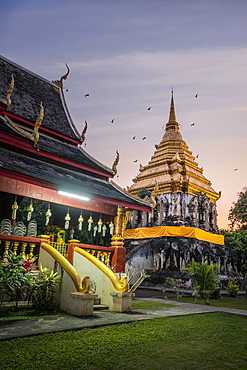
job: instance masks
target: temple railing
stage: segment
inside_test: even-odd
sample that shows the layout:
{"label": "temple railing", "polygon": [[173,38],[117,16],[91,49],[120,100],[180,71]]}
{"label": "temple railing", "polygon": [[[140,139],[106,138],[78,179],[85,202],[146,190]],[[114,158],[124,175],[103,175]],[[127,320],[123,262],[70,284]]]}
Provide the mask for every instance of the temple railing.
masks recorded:
{"label": "temple railing", "polygon": [[20,255],[25,259],[30,259],[35,256],[38,256],[41,242],[41,239],[37,238],[32,238],[19,236],[0,234],[0,258],[2,258],[6,261],[8,260],[7,257],[9,255],[10,251],[15,255]]}
{"label": "temple railing", "polygon": [[70,243],[68,246],[68,255],[67,257],[70,263],[73,265],[74,251],[74,247],[82,248],[102,262],[108,267],[112,269],[112,271],[117,272],[124,272],[125,270],[126,253],[126,249],[122,247],[118,248],[119,247],[104,247],[78,243]]}
{"label": "temple railing", "polygon": [[[75,244],[78,246],[84,249],[95,257],[106,265],[106,266],[111,267],[111,258],[114,252],[115,247],[111,249],[107,247],[96,246],[83,244]],[[49,240],[46,242],[59,252],[66,258],[68,259],[68,251],[69,245],[68,243],[50,242]]]}
{"label": "temple railing", "polygon": [[47,243],[48,244],[50,245],[63,255],[66,259],[67,258],[68,252],[68,244],[66,243],[52,242],[48,240]]}
{"label": "temple railing", "polygon": [[77,247],[82,248],[102,262],[113,271],[117,273],[118,272],[120,273],[125,271],[126,252],[125,248],[121,247],[107,247],[97,246],[79,243],[62,243],[52,242],[41,237],[39,238],[33,238],[18,236],[0,234],[0,257],[7,261],[7,257],[11,250],[15,255],[22,255],[24,259],[29,259],[35,256],[38,257],[41,243],[45,241],[45,242],[53,247],[65,257],[73,266],[73,262],[74,248]]}

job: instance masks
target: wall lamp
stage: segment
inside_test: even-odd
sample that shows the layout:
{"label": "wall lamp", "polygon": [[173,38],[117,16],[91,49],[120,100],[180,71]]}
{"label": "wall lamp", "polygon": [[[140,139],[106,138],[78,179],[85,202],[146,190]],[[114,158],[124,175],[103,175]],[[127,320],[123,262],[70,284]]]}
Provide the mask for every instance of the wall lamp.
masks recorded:
{"label": "wall lamp", "polygon": [[62,191],[58,191],[58,194],[69,197],[82,200],[87,201],[91,200],[87,197],[82,196],[71,193],[66,192]]}

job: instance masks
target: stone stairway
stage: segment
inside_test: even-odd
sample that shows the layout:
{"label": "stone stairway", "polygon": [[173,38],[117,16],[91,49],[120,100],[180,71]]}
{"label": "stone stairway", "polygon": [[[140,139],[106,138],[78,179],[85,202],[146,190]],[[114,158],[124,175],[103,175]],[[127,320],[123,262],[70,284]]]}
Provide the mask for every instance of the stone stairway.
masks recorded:
{"label": "stone stairway", "polygon": [[94,311],[101,310],[108,310],[109,308],[108,306],[101,304],[101,300],[100,298],[96,298],[94,301],[93,311],[94,309]]}

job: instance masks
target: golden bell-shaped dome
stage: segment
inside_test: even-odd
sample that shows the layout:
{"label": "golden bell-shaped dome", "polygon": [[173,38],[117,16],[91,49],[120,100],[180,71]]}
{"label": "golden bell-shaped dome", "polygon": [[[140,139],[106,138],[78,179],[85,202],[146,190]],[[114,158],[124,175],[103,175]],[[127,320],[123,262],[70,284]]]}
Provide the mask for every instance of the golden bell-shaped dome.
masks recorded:
{"label": "golden bell-shaped dome", "polygon": [[153,190],[157,181],[158,184],[158,194],[162,194],[180,192],[188,193],[194,195],[198,195],[203,193],[207,195],[211,202],[215,203],[220,198],[220,194],[215,191],[211,186],[211,182],[204,177],[203,173],[203,169],[199,167],[187,144],[183,139],[179,128],[179,124],[176,119],[173,91],[172,90],[169,118],[166,124],[165,132],[161,141],[156,147],[156,149],[151,159],[146,166],[142,166],[141,172],[133,179],[134,184],[129,189],[129,193],[135,195],[142,189]]}

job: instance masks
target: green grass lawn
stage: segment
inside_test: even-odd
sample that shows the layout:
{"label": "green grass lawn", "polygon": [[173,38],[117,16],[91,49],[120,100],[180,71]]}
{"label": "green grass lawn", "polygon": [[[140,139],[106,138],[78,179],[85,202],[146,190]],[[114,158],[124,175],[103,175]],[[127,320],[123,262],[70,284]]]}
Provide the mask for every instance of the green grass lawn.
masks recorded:
{"label": "green grass lawn", "polygon": [[102,369],[113,370],[157,370],[175,370],[179,369],[188,370],[198,369],[203,370],[235,369],[240,370],[247,369],[247,317],[223,313],[206,314],[154,319],[91,329],[87,328],[82,330],[40,335],[31,337],[14,339],[0,342],[0,369],[11,370],[15,369],[22,370],[40,369],[45,370],[83,370],[98,370]]}
{"label": "green grass lawn", "polygon": [[132,310],[145,309],[149,309],[163,307],[170,307],[175,306],[171,304],[167,304],[164,302],[165,303],[155,302],[147,301],[143,300],[133,299],[132,302]]}
{"label": "green grass lawn", "polygon": [[64,315],[64,313],[62,312],[52,313],[47,311],[47,312],[35,310],[30,307],[26,306],[25,306],[18,308],[18,312],[12,307],[5,307],[0,309],[0,323],[1,321],[12,320],[17,320],[35,318],[39,317]]}
{"label": "green grass lawn", "polygon": [[[210,306],[214,306],[230,308],[235,309],[247,310],[247,300],[245,296],[243,295],[239,295],[235,297],[225,296],[222,295],[221,298],[217,299],[211,299],[209,303]],[[194,303],[194,297],[182,297],[179,302]],[[205,304],[205,301],[201,299],[197,299],[197,304]],[[175,301],[178,299],[174,298],[170,299]]]}

